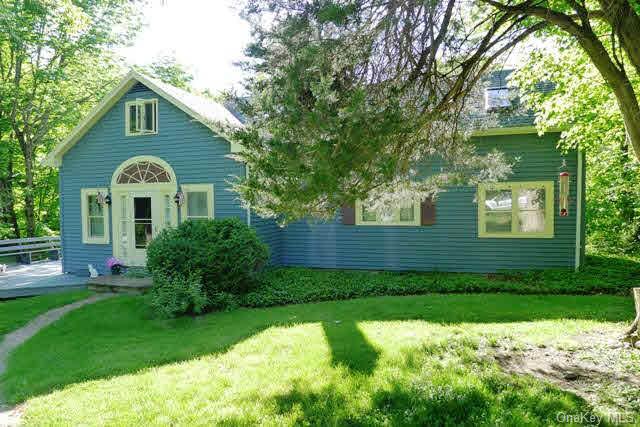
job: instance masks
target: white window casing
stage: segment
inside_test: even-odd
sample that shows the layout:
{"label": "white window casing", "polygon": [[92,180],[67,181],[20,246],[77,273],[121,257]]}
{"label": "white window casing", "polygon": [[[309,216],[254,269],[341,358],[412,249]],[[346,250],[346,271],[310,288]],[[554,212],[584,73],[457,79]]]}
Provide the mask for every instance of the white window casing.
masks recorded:
{"label": "white window casing", "polygon": [[184,202],[181,207],[181,213],[182,221],[193,219],[214,219],[214,184],[184,184],[180,186],[184,196]]}
{"label": "white window casing", "polygon": [[[110,227],[109,207],[106,203],[98,204],[97,199],[99,193],[105,196],[109,193],[107,188],[83,188],[81,191],[81,209],[82,231],[82,241],[86,244],[110,244]],[[102,228],[101,233],[99,225],[102,222]]]}
{"label": "white window casing", "polygon": [[158,133],[158,99],[135,99],[137,100],[125,102],[125,132],[126,136],[150,135]]}

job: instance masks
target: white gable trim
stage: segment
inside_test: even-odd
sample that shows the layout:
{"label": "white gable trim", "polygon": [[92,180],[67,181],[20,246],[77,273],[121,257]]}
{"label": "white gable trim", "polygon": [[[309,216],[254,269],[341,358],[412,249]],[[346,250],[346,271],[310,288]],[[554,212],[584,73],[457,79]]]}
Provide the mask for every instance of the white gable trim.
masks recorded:
{"label": "white gable trim", "polygon": [[103,98],[71,132],[68,136],[55,147],[47,156],[42,163],[48,166],[57,167],[61,165],[62,158],[67,151],[71,148],[107,113],[138,81],[216,133],[227,139],[230,143],[231,153],[236,153],[241,151],[241,146],[227,137],[220,127],[185,104],[169,94],[151,80],[142,74],[135,71],[131,70],[113,90]]}

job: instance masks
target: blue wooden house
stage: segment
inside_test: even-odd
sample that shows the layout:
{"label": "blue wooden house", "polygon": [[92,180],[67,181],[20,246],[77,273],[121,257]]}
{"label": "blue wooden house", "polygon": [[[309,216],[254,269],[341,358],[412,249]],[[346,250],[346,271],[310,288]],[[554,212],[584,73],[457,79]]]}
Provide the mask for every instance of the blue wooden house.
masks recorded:
{"label": "blue wooden house", "polygon": [[[359,205],[346,206],[333,222],[301,221],[281,228],[273,220],[261,218],[241,207],[238,196],[229,190],[229,178],[246,174],[245,165],[228,157],[241,148],[226,139],[214,123],[241,124],[223,105],[131,71],[44,161],[59,168],[63,271],[86,275],[88,263],[105,272],[105,259],[115,255],[130,265],[144,265],[146,246],[157,232],[187,219],[237,217],[256,229],[259,235],[270,247],[272,263],[276,265],[350,269],[490,272],[513,269],[578,268],[584,258],[584,157],[578,150],[562,153],[555,148],[560,134],[554,131],[538,137],[530,115],[522,115],[497,127],[476,132],[474,139],[480,150],[498,149],[509,155],[521,157],[509,182],[473,187],[453,187],[440,194],[435,202],[425,201],[398,208],[391,219],[383,220]],[[486,89],[487,108],[498,107],[507,100],[505,78],[499,77]]]}

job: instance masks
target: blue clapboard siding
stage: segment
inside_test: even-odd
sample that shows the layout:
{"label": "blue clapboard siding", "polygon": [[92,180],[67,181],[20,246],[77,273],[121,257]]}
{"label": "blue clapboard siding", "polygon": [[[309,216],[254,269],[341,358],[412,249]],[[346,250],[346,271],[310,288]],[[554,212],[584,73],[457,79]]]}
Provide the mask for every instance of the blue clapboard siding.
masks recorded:
{"label": "blue clapboard siding", "polygon": [[[148,155],[160,157],[171,165],[177,175],[178,185],[192,183],[214,183],[215,217],[220,218],[237,216],[246,222],[246,211],[241,208],[236,194],[229,191],[227,182],[235,176],[244,176],[244,165],[226,157],[230,152],[230,144],[212,133],[209,129],[142,85],[137,84],[72,148],[64,156],[60,171],[60,194],[63,255],[63,269],[67,272],[87,274],[87,264],[91,263],[104,272],[104,260],[113,254],[111,245],[83,244],[82,240],[80,188],[109,187],[113,173],[120,164],[133,156]],[[158,98],[158,135],[125,136],[124,103],[137,98]]]}
{"label": "blue clapboard siding", "polygon": [[251,226],[255,228],[259,238],[269,246],[270,254],[270,265],[280,265],[281,263],[282,241],[283,233],[281,228],[277,224],[275,220],[267,218],[262,218],[254,213],[251,214]]}
{"label": "blue clapboard siding", "polygon": [[[570,217],[558,217],[557,178],[563,155],[555,149],[558,134],[550,134],[542,138],[532,135],[493,136],[475,139],[481,152],[496,148],[519,160],[514,169],[513,181],[554,181],[556,192],[554,200],[555,232],[554,239],[478,239],[477,234],[477,205],[475,201],[475,188],[465,187],[450,188],[439,196],[437,203],[437,220],[435,225],[420,227],[382,226],[343,226],[338,216],[336,221],[325,223],[303,221],[281,228],[271,219],[264,219],[252,212],[250,221],[260,238],[270,246],[271,264],[328,268],[491,272],[497,270],[559,267],[572,268],[575,262],[577,152],[573,151],[565,155],[571,176],[571,196]],[[141,84],[137,84],[64,156],[60,172],[60,198],[64,271],[86,274],[89,262],[104,272],[104,260],[113,254],[111,245],[82,244],[80,190],[84,188],[109,187],[114,170],[132,156],[147,155],[161,157],[173,167],[179,183],[213,183],[215,195],[215,218],[236,216],[247,222],[247,211],[241,208],[237,195],[229,190],[229,181],[244,174],[244,166],[226,157],[231,150],[228,143]],[[124,103],[131,98],[159,98],[159,134],[126,138],[124,126]],[[438,172],[438,162],[431,162],[432,171]],[[584,244],[580,252],[584,257]]]}
{"label": "blue clapboard siding", "polygon": [[555,231],[553,239],[504,239],[478,238],[475,188],[465,187],[451,188],[439,195],[437,202],[437,219],[435,225],[415,227],[397,226],[344,226],[339,219],[331,223],[297,222],[285,228],[282,244],[281,261],[284,265],[328,268],[489,272],[507,269],[535,269],[555,267],[573,268],[575,260],[576,216],[576,186],[577,152],[573,151],[565,155],[571,178],[571,194],[570,217],[558,217],[558,193],[557,179],[563,156],[555,147],[559,134],[550,134],[542,138],[532,135],[493,136],[475,139],[480,152],[496,147],[511,157],[520,157],[514,169],[513,181],[555,181]]}

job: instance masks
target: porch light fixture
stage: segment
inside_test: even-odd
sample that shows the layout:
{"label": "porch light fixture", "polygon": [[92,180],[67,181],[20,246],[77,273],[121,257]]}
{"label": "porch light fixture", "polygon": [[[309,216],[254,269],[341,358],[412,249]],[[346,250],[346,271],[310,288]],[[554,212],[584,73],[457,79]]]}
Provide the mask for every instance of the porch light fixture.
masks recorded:
{"label": "porch light fixture", "polygon": [[178,207],[182,206],[184,202],[184,194],[182,191],[178,191],[175,195],[173,200]]}
{"label": "porch light fixture", "polygon": [[102,204],[111,205],[112,202],[111,197],[109,193],[105,194],[104,194],[101,192],[100,191],[97,195],[97,200],[99,204]]}

